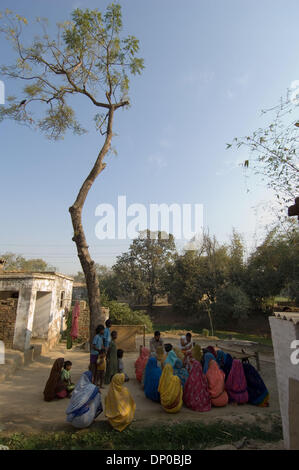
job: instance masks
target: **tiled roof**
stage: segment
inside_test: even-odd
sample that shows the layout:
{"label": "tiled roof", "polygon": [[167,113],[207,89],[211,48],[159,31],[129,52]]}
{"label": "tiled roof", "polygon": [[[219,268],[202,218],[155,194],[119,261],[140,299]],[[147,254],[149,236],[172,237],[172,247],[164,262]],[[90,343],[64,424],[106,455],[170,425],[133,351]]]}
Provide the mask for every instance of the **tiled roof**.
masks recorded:
{"label": "tiled roof", "polygon": [[297,312],[274,312],[274,315],[278,318],[285,319],[283,320],[293,321],[294,324],[299,324],[299,311]]}

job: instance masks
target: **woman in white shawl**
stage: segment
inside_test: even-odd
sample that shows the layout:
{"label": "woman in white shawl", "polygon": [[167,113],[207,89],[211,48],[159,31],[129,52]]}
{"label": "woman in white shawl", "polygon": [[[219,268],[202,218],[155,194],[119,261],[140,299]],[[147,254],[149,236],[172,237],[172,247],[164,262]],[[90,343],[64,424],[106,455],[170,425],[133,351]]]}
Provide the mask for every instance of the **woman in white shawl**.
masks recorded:
{"label": "woman in white shawl", "polygon": [[101,395],[97,386],[92,383],[92,373],[88,371],[83,373],[72,393],[71,401],[66,411],[67,417],[67,421],[77,428],[83,428],[88,427],[103,410],[101,400]]}

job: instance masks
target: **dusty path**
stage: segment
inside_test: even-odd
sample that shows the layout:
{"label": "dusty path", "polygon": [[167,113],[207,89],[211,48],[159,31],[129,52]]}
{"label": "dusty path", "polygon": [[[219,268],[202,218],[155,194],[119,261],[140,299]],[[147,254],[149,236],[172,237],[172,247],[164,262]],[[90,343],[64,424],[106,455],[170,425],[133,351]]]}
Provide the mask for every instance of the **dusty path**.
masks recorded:
{"label": "dusty path", "polygon": [[[62,343],[54,350],[48,353],[47,357],[41,357],[39,361],[18,370],[13,377],[0,385],[0,431],[15,432],[24,432],[64,430],[73,430],[72,426],[65,422],[65,411],[68,405],[68,399],[59,400],[48,403],[43,400],[43,390],[54,360],[60,356],[73,362],[72,379],[76,383],[82,373],[87,369],[89,361],[89,354],[79,349],[68,351]],[[137,353],[127,353],[124,358],[126,372],[128,373],[130,380],[127,385],[136,401],[136,411],[134,425],[146,425],[159,422],[174,423],[199,420],[203,422],[209,422],[220,419],[237,423],[253,423],[257,421],[267,423],[272,415],[279,419],[279,408],[274,363],[268,359],[267,362],[261,362],[262,369],[261,373],[270,392],[271,404],[270,408],[260,408],[249,405],[235,406],[230,405],[223,408],[213,408],[209,413],[200,413],[194,412],[184,406],[178,414],[172,416],[165,413],[160,405],[145,398],[143,390],[135,378],[134,369],[134,362],[137,357]],[[96,427],[99,421],[106,420],[103,412],[91,427]],[[107,385],[102,393],[102,402],[108,390]]]}

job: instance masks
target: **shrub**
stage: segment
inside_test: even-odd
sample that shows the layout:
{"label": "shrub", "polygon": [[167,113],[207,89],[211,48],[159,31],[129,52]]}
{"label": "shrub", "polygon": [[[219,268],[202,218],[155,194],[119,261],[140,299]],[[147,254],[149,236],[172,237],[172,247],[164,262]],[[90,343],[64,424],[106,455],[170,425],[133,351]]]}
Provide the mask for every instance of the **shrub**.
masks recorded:
{"label": "shrub", "polygon": [[202,335],[206,337],[210,336],[209,335],[209,330],[207,329],[202,329]]}
{"label": "shrub", "polygon": [[153,327],[152,322],[149,316],[143,311],[134,311],[125,303],[121,303],[114,300],[110,301],[106,300],[102,302],[102,306],[109,307],[110,313],[110,318],[113,324],[126,325],[145,325],[147,332],[153,332]]}

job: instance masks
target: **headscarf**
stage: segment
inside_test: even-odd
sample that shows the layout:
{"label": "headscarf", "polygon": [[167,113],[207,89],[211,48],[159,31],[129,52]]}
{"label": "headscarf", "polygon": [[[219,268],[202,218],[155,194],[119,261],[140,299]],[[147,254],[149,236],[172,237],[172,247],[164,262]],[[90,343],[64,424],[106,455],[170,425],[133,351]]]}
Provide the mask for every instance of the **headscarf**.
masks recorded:
{"label": "headscarf", "polygon": [[189,376],[189,374],[186,368],[183,367],[183,363],[181,359],[178,358],[175,363],[173,370],[174,375],[178,376],[179,377],[181,381],[182,387],[184,387],[187,380]]}
{"label": "headscarf", "polygon": [[217,351],[216,361],[220,368],[222,368],[224,365],[226,357],[226,353],[224,351],[220,350]]}
{"label": "headscarf", "polygon": [[135,370],[136,378],[140,383],[142,380],[142,375],[150,355],[150,351],[149,349],[145,347],[141,347],[140,354],[138,358],[135,363]]}
{"label": "headscarf", "polygon": [[207,351],[212,354],[216,359],[217,355],[217,354],[214,348],[215,347],[209,346],[206,348],[206,352]]}
{"label": "headscarf", "polygon": [[199,362],[201,362],[203,354],[202,349],[200,345],[197,344],[193,347],[192,352],[192,357]]}
{"label": "headscarf", "polygon": [[166,364],[170,364],[172,367],[173,368],[176,361],[178,359],[174,351],[172,350],[170,351],[169,351],[166,358],[164,362],[164,367]]}
{"label": "headscarf", "polygon": [[233,359],[232,366],[230,372],[228,376],[225,384],[228,395],[231,402],[244,403],[248,403],[248,395],[246,378],[244,372],[243,366],[240,360],[236,359]]}
{"label": "headscarf", "polygon": [[[180,349],[184,349],[186,344],[187,344],[186,336],[184,335],[182,335],[180,339]],[[183,340],[184,344],[182,346],[182,342]]]}
{"label": "headscarf", "polygon": [[258,372],[253,365],[248,362],[243,363],[243,367],[246,379],[247,384],[248,396],[248,402],[254,405],[259,406],[269,406],[269,393],[265,384],[263,380]]}
{"label": "headscarf", "polygon": [[223,371],[219,369],[219,366],[215,360],[210,360],[206,376],[208,383],[209,391],[211,399],[212,406],[218,406],[218,407],[227,405],[228,401],[228,396],[225,390],[225,375]]}
{"label": "headscarf", "polygon": [[209,352],[208,352],[204,354],[204,362],[203,373],[206,374],[208,369],[209,363],[211,360],[215,360],[215,356]]}
{"label": "headscarf", "polygon": [[182,360],[183,362],[184,358],[184,353],[178,348],[173,348],[174,351],[177,357],[178,358]]}
{"label": "headscarf", "polygon": [[203,373],[201,363],[195,360],[194,360],[190,374],[184,388],[184,393],[183,398],[185,405],[195,411],[203,412],[211,410],[211,402],[208,387],[208,383],[206,378]]}
{"label": "headscarf", "polygon": [[148,361],[145,369],[145,373],[144,388],[145,396],[151,400],[159,402],[160,400],[160,396],[158,392],[158,388],[160,379],[162,372],[161,368],[157,364],[157,360],[155,357],[151,357]]}
{"label": "headscarf", "polygon": [[61,391],[66,389],[66,385],[62,382],[61,377],[61,373],[64,363],[64,358],[59,358],[57,359],[56,359],[53,365],[47,382],[43,394],[44,392],[44,400],[46,401],[50,401],[54,399],[57,393],[61,392]]}
{"label": "headscarf", "polygon": [[222,367],[223,372],[224,370],[225,376],[225,380],[227,380],[229,374],[232,366],[233,360],[232,356],[228,353],[226,353],[224,361],[224,365]]}
{"label": "headscarf", "polygon": [[[92,373],[89,371],[85,371],[81,376],[74,390],[73,389],[71,400],[68,407],[66,411],[67,417],[67,421],[71,422],[76,416],[81,416],[89,411],[89,403],[100,393],[98,388],[92,382]],[[102,411],[102,406],[101,409],[98,414]]]}
{"label": "headscarf", "polygon": [[125,373],[120,373],[122,374],[116,373],[112,378],[109,388],[108,393],[105,399],[105,414],[109,422],[114,429],[121,431],[125,429],[132,421],[134,417],[136,406],[135,402],[127,388],[123,386],[125,379]]}
{"label": "headscarf", "polygon": [[177,413],[181,408],[183,403],[182,400],[182,395],[183,393],[180,379],[177,376],[173,375],[173,368],[168,362],[163,369],[160,380],[158,390],[160,394],[160,398],[161,404],[164,410],[169,413]]}

